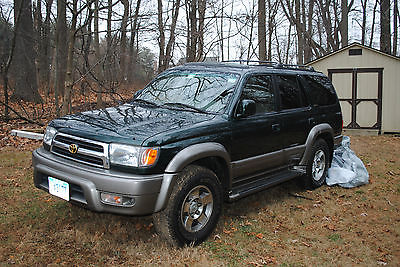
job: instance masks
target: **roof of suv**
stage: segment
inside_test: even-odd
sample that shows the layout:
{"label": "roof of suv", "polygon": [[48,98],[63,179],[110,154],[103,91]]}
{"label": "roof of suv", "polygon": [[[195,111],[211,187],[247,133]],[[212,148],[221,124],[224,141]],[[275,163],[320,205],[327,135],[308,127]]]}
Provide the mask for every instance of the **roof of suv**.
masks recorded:
{"label": "roof of suv", "polygon": [[[206,70],[228,72],[242,74],[250,72],[254,72],[259,73],[264,72],[279,73],[298,74],[300,73],[305,74],[309,74],[318,75],[323,73],[317,72],[313,68],[301,65],[295,65],[283,64],[275,62],[259,62],[261,63],[250,61],[232,61],[230,62],[195,62],[187,63],[183,65],[172,68],[169,70]],[[251,63],[249,64],[239,64],[243,62],[244,63]]]}

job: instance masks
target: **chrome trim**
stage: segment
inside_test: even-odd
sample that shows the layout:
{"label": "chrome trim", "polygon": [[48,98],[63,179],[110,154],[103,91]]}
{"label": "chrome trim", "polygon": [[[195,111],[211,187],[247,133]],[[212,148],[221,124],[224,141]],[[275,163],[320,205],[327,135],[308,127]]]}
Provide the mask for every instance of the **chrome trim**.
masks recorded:
{"label": "chrome trim", "polygon": [[[50,150],[50,152],[61,157],[68,159],[85,164],[92,166],[98,167],[102,167],[106,169],[110,169],[109,152],[109,144],[96,141],[67,134],[63,133],[57,133],[53,138]],[[54,140],[58,135],[73,139],[74,140],[86,142],[91,144],[98,145],[103,147],[103,153],[79,147],[76,155],[82,154],[80,155],[90,156],[102,160],[103,164],[104,165],[100,165],[81,160],[58,153],[53,150],[53,146],[64,150],[69,153],[69,145],[65,143]]]}

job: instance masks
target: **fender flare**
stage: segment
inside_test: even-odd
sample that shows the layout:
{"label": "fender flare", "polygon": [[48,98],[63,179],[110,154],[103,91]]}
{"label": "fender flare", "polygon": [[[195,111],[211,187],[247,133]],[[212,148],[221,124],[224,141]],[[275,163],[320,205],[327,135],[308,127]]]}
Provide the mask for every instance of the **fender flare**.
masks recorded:
{"label": "fender flare", "polygon": [[223,145],[215,142],[206,142],[208,143],[203,143],[191,145],[185,148],[176,154],[166,167],[162,183],[155,207],[154,212],[158,212],[165,208],[168,202],[172,189],[179,174],[185,167],[191,163],[204,158],[211,157],[219,157],[223,159],[228,167],[229,178],[231,176],[230,156],[229,154]]}
{"label": "fender flare", "polygon": [[333,129],[330,125],[326,123],[322,123],[313,127],[309,133],[305,144],[306,148],[301,160],[299,164],[301,166],[305,166],[307,158],[308,158],[311,151],[312,146],[318,137],[320,135],[324,133],[329,133],[332,138],[333,141],[334,137],[334,133]]}

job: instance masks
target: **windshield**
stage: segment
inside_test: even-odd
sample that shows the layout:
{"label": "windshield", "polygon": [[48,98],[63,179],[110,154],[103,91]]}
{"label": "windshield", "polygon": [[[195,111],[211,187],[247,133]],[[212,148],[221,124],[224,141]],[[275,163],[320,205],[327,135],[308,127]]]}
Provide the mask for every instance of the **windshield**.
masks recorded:
{"label": "windshield", "polygon": [[228,104],[234,88],[239,77],[237,74],[213,72],[176,71],[158,77],[139,93],[136,99],[151,102],[158,105],[164,105],[167,107],[190,107],[195,111],[199,111],[217,113],[222,113]]}

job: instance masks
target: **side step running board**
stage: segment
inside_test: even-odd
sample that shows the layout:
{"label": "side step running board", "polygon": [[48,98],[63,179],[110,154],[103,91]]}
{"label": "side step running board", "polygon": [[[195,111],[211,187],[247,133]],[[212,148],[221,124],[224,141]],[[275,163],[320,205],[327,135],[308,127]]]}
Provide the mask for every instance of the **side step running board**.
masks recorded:
{"label": "side step running board", "polygon": [[254,193],[265,189],[294,178],[299,176],[304,173],[296,171],[289,170],[287,171],[278,173],[278,174],[266,176],[267,177],[262,177],[252,182],[245,185],[241,185],[233,188],[229,194],[229,201],[233,201],[244,197]]}

